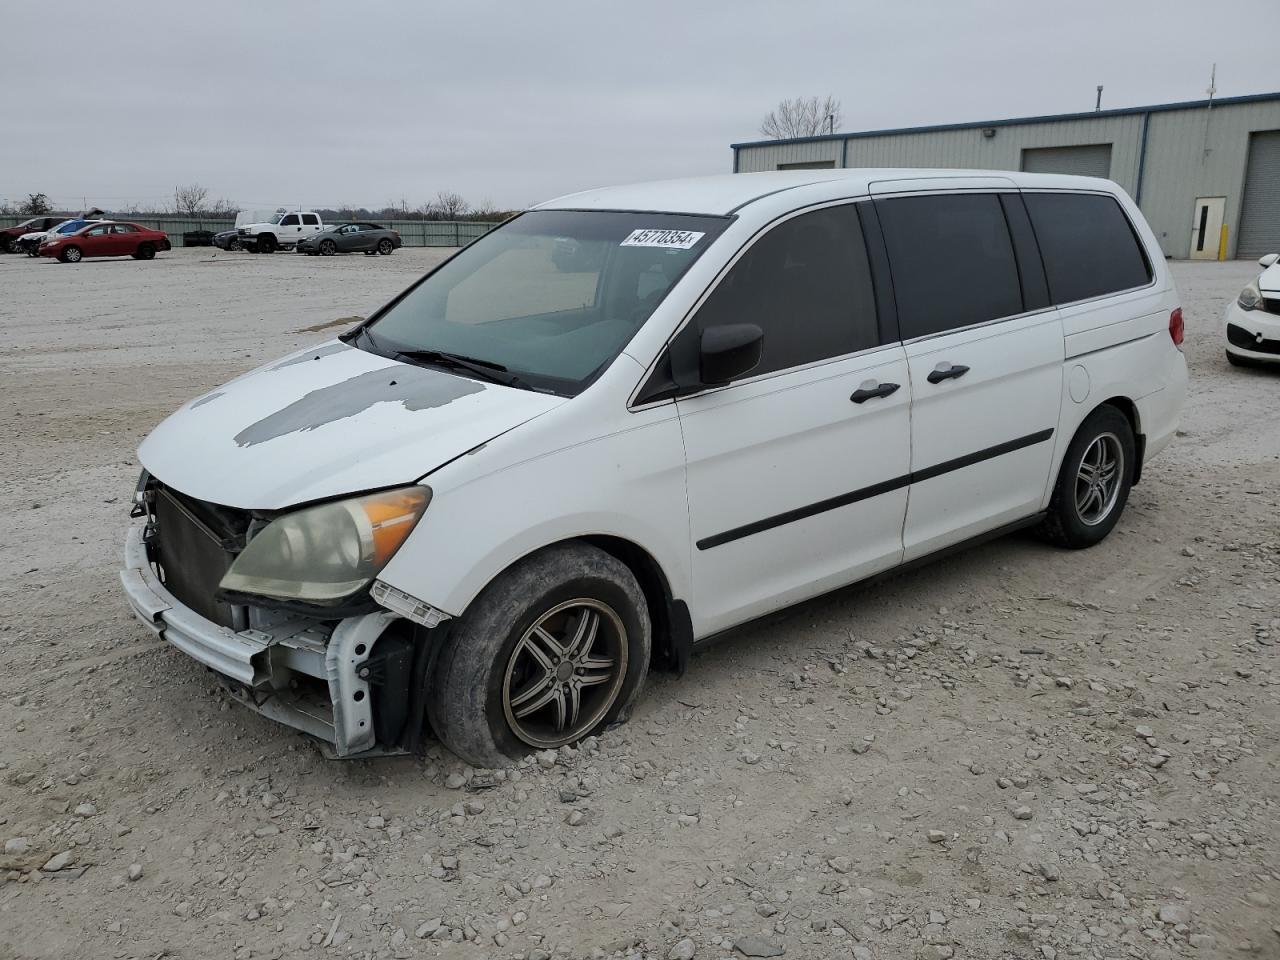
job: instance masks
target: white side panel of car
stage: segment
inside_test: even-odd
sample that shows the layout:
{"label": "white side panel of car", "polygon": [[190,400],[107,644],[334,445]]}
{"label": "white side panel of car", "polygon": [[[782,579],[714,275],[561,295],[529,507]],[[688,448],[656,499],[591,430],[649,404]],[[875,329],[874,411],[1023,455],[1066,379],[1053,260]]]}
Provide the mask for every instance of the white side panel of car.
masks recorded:
{"label": "white side panel of car", "polygon": [[[910,392],[904,350],[896,344],[773,376],[749,381],[678,402],[688,461],[689,513],[693,544],[693,594],[690,600],[695,636],[703,636],[891,567],[902,560],[901,538],[910,456]],[[899,384],[893,393],[855,403],[850,398],[861,385]]]}
{"label": "white side panel of car", "polygon": [[622,402],[643,372],[624,355],[594,384],[578,396],[587,403],[566,404],[522,428],[503,435],[435,471],[423,480],[434,490],[431,504],[411,537],[378,578],[450,614],[458,615],[491,580],[514,562],[542,547],[567,539],[596,535],[617,537],[639,546],[651,555],[665,572],[675,598],[689,597],[689,536],[684,446],[674,404],[666,404],[631,413]]}
{"label": "white side panel of car", "polygon": [[[913,396],[911,424],[913,474],[925,476],[912,484],[904,534],[905,559],[911,560],[1033,514],[1039,509],[1053,457],[1055,431],[1059,420],[1063,348],[1061,326],[1054,310],[936,336],[907,345]],[[928,377],[936,367],[968,366],[963,376],[930,384]],[[979,461],[928,477],[928,473],[980,456]]]}

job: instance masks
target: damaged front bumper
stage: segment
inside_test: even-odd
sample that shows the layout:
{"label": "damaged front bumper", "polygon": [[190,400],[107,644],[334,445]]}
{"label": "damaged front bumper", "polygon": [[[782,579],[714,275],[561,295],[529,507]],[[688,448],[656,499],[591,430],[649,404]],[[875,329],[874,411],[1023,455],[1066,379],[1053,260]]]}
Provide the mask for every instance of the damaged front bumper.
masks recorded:
{"label": "damaged front bumper", "polygon": [[149,563],[140,525],[129,529],[125,550],[125,568],[119,573],[124,592],[135,614],[143,624],[184,653],[220,674],[238,700],[261,714],[302,731],[326,743],[337,757],[405,752],[395,745],[378,745],[374,711],[375,692],[371,687],[382,673],[370,663],[376,643],[399,617],[385,610],[330,622],[294,615],[276,616],[251,629],[236,631],[206,619],[176,599],[160,581]]}

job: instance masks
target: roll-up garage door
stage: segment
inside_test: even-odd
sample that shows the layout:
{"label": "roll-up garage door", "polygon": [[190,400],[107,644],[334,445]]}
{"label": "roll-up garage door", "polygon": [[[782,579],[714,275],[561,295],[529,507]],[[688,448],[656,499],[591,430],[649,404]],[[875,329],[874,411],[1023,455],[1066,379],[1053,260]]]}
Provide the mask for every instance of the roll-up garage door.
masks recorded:
{"label": "roll-up garage door", "polygon": [[1251,133],[1237,247],[1237,256],[1250,258],[1272,253],[1280,253],[1280,131]]}
{"label": "roll-up garage door", "polygon": [[1107,143],[1077,146],[1024,149],[1022,153],[1022,170],[1028,172],[1066,174],[1110,178],[1112,144]]}

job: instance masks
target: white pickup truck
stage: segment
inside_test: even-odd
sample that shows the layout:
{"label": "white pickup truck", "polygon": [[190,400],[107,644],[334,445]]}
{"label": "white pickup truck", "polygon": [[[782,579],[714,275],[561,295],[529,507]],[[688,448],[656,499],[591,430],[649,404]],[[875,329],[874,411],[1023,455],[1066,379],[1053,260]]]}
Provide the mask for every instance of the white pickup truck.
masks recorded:
{"label": "white pickup truck", "polygon": [[278,249],[292,249],[300,241],[318,233],[325,228],[320,216],[314,212],[304,211],[289,211],[281,208],[272,217],[261,222],[246,224],[237,228],[241,246],[250,251],[262,253],[271,253]]}

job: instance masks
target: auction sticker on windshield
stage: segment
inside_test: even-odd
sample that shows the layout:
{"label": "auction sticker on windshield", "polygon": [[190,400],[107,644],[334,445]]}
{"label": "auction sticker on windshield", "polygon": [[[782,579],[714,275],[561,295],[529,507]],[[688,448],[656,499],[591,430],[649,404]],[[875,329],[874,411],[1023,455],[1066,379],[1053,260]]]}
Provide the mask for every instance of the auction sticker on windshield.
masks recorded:
{"label": "auction sticker on windshield", "polygon": [[635,230],[621,242],[620,246],[647,247],[656,247],[672,249],[688,250],[698,242],[706,233],[678,230],[648,228]]}

